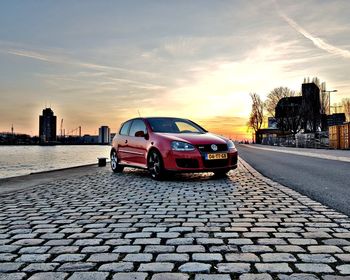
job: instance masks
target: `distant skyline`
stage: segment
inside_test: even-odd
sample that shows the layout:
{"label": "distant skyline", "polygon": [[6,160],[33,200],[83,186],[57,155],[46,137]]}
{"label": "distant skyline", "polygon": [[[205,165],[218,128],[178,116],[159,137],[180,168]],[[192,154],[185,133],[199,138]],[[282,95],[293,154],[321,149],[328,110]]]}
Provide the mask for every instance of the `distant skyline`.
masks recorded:
{"label": "distant skyline", "polygon": [[327,83],[327,89],[338,89],[331,97],[332,102],[340,102],[343,97],[350,97],[350,1],[327,1],[321,0],[291,1],[198,1],[92,1],[88,0],[66,1],[8,1],[1,2],[0,9],[0,131],[10,131],[12,123],[16,131],[34,135],[38,134],[38,120],[43,108],[51,106],[57,117],[59,134],[59,123],[62,117],[66,131],[82,126],[82,134],[98,134],[98,128],[102,125],[108,125],[114,133],[122,121],[132,117],[153,115],[187,117],[199,123],[210,130],[236,138],[248,138],[246,124],[250,109],[249,92],[256,92],[264,98],[275,87],[286,86],[299,92],[304,77],[318,77]]}

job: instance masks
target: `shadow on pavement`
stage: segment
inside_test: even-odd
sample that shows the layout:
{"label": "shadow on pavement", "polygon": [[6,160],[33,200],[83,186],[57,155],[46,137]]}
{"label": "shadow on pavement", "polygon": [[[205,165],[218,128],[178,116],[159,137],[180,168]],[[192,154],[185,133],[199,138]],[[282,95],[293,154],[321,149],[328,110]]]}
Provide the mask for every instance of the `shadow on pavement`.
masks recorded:
{"label": "shadow on pavement", "polygon": [[[219,178],[215,176],[212,172],[207,172],[205,173],[172,173],[167,175],[164,180],[160,181],[161,182],[182,182],[186,181],[190,182],[194,182],[199,181],[197,182],[210,181],[221,181],[229,179],[229,175],[225,177]],[[127,168],[125,169],[124,169],[123,173],[117,174],[111,173],[112,175],[121,176],[134,176],[138,178],[147,179],[151,181],[153,181],[148,172],[149,171],[139,169]],[[230,171],[230,175],[236,171]]]}

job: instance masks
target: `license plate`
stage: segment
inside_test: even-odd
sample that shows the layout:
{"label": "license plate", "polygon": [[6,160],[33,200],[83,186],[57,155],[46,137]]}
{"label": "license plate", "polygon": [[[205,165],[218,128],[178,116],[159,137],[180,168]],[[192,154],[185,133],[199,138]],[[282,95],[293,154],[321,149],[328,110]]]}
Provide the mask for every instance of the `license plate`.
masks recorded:
{"label": "license plate", "polygon": [[227,153],[209,153],[205,155],[205,159],[208,160],[226,159],[227,159]]}

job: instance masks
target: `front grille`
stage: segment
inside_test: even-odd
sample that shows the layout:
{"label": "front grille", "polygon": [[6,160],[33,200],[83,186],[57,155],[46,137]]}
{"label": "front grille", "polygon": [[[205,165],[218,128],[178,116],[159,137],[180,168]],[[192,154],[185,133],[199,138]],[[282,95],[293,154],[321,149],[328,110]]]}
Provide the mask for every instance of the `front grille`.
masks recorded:
{"label": "front grille", "polygon": [[224,159],[220,160],[203,160],[203,163],[206,168],[215,168],[224,167],[228,166],[229,161],[227,160],[229,159]]}
{"label": "front grille", "polygon": [[207,144],[205,145],[197,145],[197,148],[202,152],[218,152],[227,151],[228,149],[227,144],[215,144],[217,147],[218,148],[217,151],[213,151],[211,147],[212,144]]}
{"label": "front grille", "polygon": [[195,159],[176,159],[176,163],[178,167],[183,168],[198,168],[199,166],[198,161]]}

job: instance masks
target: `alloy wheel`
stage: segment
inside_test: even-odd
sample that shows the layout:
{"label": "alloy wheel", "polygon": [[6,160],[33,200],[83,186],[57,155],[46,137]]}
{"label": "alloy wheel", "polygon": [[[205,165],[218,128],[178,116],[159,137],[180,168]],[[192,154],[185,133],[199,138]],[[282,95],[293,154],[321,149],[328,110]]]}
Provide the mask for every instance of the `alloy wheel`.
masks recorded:
{"label": "alloy wheel", "polygon": [[120,165],[119,160],[117,154],[117,153],[114,149],[111,153],[110,157],[111,159],[111,163],[110,161],[112,171],[115,173],[119,173],[123,171],[124,167],[125,166]]}
{"label": "alloy wheel", "polygon": [[161,161],[160,157],[157,152],[154,151],[150,154],[148,162],[148,166],[150,173],[153,178],[158,178],[161,174]]}
{"label": "alloy wheel", "polygon": [[163,161],[161,155],[156,151],[151,151],[150,156],[149,154],[147,165],[148,165],[148,169],[150,173],[152,178],[156,180],[163,180],[165,173],[163,166]]}
{"label": "alloy wheel", "polygon": [[115,170],[117,167],[118,162],[117,155],[115,151],[113,151],[111,155],[111,166],[112,170]]}

